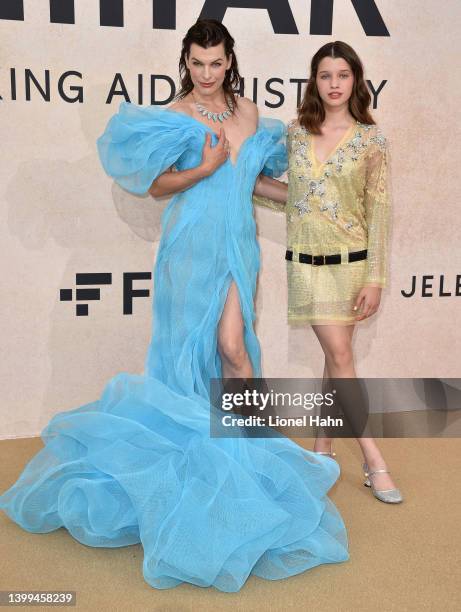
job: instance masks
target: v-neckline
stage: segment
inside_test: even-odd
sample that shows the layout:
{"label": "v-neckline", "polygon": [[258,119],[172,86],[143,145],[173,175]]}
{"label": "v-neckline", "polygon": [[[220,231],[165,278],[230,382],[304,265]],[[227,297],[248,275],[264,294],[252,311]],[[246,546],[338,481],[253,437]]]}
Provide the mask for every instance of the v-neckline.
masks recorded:
{"label": "v-neckline", "polygon": [[342,144],[345,142],[357,125],[357,121],[354,121],[346,131],[337,143],[333,150],[329,153],[327,157],[323,162],[319,160],[315,152],[313,135],[311,133],[310,142],[311,156],[314,164],[317,169],[321,168],[327,164],[335,154]]}
{"label": "v-neckline", "polygon": [[[167,111],[171,113],[185,117],[189,119],[196,124],[200,125],[204,130],[214,134],[217,139],[219,139],[219,135],[210,127],[205,124],[201,121],[190,115],[179,111],[175,111],[169,108],[166,108],[162,111]],[[261,130],[261,123],[258,118],[258,124],[256,129],[254,133],[246,137],[242,142],[239,148],[234,162],[229,154],[228,160],[232,167],[236,168],[243,148],[247,143],[250,140]]]}

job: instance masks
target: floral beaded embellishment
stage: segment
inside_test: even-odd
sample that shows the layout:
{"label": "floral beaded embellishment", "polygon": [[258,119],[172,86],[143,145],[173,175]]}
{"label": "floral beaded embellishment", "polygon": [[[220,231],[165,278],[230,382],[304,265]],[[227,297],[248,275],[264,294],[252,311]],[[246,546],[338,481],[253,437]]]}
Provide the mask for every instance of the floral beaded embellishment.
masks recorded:
{"label": "floral beaded embellishment", "polygon": [[[368,147],[369,143],[375,143],[382,147],[386,144],[386,139],[378,128],[376,135],[370,137],[365,143],[362,137],[362,133],[359,128],[355,133],[353,138],[344,146],[339,148],[335,155],[327,163],[327,165],[334,165],[337,172],[341,172],[343,166],[346,159],[346,150],[348,151],[350,159],[354,162],[358,160],[361,152]],[[374,126],[357,122],[357,125],[367,132]],[[326,170],[324,174],[327,177],[331,175],[331,170]]]}
{"label": "floral beaded embellishment", "polygon": [[[358,160],[360,153],[366,148],[368,143],[364,142],[362,138],[362,134],[360,130],[357,130],[351,140],[344,146],[339,148],[337,152],[329,162],[326,162],[330,165],[335,165],[337,172],[341,172],[343,166],[346,159],[346,149],[349,154],[350,159],[354,162]],[[363,127],[366,129],[372,127],[358,123],[358,125]],[[325,173],[326,176],[330,176],[332,172],[327,170]]]}
{"label": "floral beaded embellishment", "polygon": [[357,161],[360,153],[367,145],[363,142],[361,133],[360,131],[356,131],[354,136],[351,140],[347,145],[347,147],[350,151],[350,157],[352,161]]}
{"label": "floral beaded embellishment", "polygon": [[316,180],[310,179],[308,183],[308,189],[301,200],[295,202],[294,207],[298,209],[299,215],[302,215],[306,213],[312,212],[312,209],[310,208],[309,201],[310,196],[317,196],[322,197],[325,193],[324,178]]}
{"label": "floral beaded embellishment", "polygon": [[[375,126],[361,123],[357,121],[357,128],[352,138],[345,144],[337,149],[333,156],[324,163],[325,168],[321,177],[314,180],[300,172],[300,167],[309,168],[313,167],[309,155],[309,144],[299,137],[311,134],[303,128],[296,126],[295,122],[290,122],[289,127],[292,131],[292,150],[295,160],[295,173],[297,179],[307,183],[305,192],[302,198],[294,203],[294,207],[298,210],[299,216],[312,212],[310,198],[316,196],[320,197],[320,212],[329,213],[332,220],[337,220],[340,207],[339,202],[326,202],[323,197],[326,193],[324,182],[335,172],[340,174],[348,159],[356,163],[361,153],[367,148],[370,143],[375,143],[381,146],[385,145],[386,139],[378,128],[375,134],[363,139],[362,131],[367,133]],[[350,221],[344,224],[344,228],[349,231],[354,225]]]}
{"label": "floral beaded embellishment", "polygon": [[369,132],[374,126],[377,132],[369,138],[368,143],[364,143],[365,148],[369,143],[376,143],[382,148],[386,146],[387,140],[383,133],[381,131],[379,127],[368,124],[364,124],[357,121],[358,126],[359,126],[367,132]]}
{"label": "floral beaded embellishment", "polygon": [[337,202],[328,202],[326,203],[322,203],[320,210],[323,212],[329,211],[332,219],[334,220],[338,218],[337,212],[339,205]]}
{"label": "floral beaded embellishment", "polygon": [[358,126],[359,126],[364,129],[364,130],[368,132],[372,127],[372,125],[371,124],[367,124],[363,123],[357,121]]}
{"label": "floral beaded embellishment", "polygon": [[306,195],[300,200],[294,203],[294,207],[297,208],[298,212],[300,216],[304,215],[304,214],[312,212],[312,210],[309,205],[308,198],[308,194],[304,194]]}
{"label": "floral beaded embellishment", "polygon": [[377,143],[380,147],[384,147],[387,141],[385,136],[380,132],[378,130],[378,133],[370,138],[370,142]]}
{"label": "floral beaded embellishment", "polygon": [[[298,142],[300,141],[296,141],[293,143],[295,148],[294,147],[295,160],[295,164],[297,168],[304,167],[311,167],[312,163],[308,157],[308,147],[306,143]],[[297,178],[303,178],[301,175]]]}
{"label": "floral beaded embellishment", "polygon": [[325,191],[324,178],[321,178],[317,180],[312,179],[310,180],[308,185],[309,189],[308,194],[316,195],[322,197],[325,193]]}
{"label": "floral beaded embellishment", "polygon": [[[312,164],[308,156],[309,148],[307,144],[301,137],[307,133],[304,128],[296,126],[296,120],[294,120],[289,122],[288,127],[291,140],[291,147],[295,160],[295,165],[298,170],[302,167],[310,168]],[[306,178],[301,175],[296,178],[302,180]]]}

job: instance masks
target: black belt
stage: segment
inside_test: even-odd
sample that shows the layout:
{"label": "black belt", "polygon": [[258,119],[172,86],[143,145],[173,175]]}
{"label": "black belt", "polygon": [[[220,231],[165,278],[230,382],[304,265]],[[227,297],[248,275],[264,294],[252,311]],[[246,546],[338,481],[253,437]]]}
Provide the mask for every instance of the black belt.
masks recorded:
{"label": "black belt", "polygon": [[[313,256],[309,254],[299,253],[298,258],[299,263],[305,263],[317,266],[320,265],[341,264],[341,254],[326,255],[315,255]],[[355,252],[350,252],[348,255],[348,262],[360,261],[367,258],[367,249]],[[286,260],[293,261],[293,251],[287,249],[285,257]]]}

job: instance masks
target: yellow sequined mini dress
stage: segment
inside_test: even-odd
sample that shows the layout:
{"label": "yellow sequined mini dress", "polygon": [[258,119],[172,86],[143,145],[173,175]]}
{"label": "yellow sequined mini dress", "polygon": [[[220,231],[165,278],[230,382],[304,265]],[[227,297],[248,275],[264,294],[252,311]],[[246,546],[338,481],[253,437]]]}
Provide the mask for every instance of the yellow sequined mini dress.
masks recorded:
{"label": "yellow sequined mini dress", "polygon": [[[324,163],[317,161],[314,151],[312,135],[295,121],[288,125],[287,149],[289,165],[288,170],[288,200],[286,206],[264,198],[255,198],[255,202],[273,208],[286,211],[287,232],[288,318],[289,324],[354,324],[356,313],[353,309],[358,294],[364,286],[386,287],[387,240],[389,227],[388,146],[386,138],[377,126],[354,122]],[[340,254],[340,263],[317,265],[302,262],[312,256],[323,256]],[[366,259],[349,262],[349,254],[367,250]],[[323,259],[316,257],[315,262]]]}

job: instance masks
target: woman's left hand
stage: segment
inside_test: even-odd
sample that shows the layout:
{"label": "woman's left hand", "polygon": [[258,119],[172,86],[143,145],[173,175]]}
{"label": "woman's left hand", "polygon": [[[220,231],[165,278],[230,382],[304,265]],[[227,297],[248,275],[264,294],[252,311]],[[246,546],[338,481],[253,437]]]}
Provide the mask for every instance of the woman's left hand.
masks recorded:
{"label": "woman's left hand", "polygon": [[377,312],[380,304],[381,294],[382,289],[379,287],[367,286],[362,288],[358,296],[354,307],[354,311],[358,311],[359,314],[355,317],[356,321],[359,321],[369,317]]}

